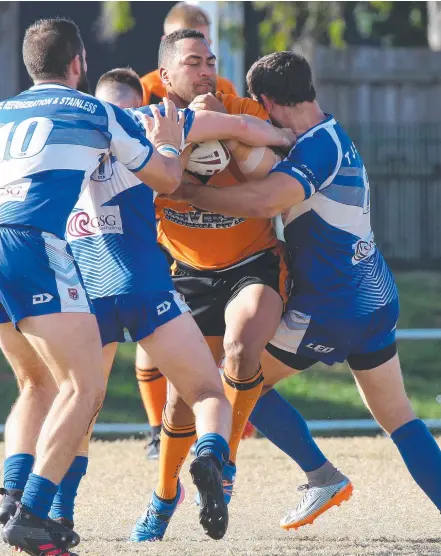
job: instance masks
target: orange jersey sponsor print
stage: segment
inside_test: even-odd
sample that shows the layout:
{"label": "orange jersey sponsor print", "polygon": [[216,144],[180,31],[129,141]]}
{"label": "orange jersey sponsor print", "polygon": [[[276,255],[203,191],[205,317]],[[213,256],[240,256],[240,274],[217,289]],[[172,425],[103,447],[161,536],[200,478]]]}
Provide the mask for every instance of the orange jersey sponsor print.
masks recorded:
{"label": "orange jersey sponsor print", "polygon": [[[164,85],[161,80],[159,71],[158,69],[145,75],[140,79],[143,89],[143,105],[154,104],[161,102],[166,95],[166,90]],[[236,95],[236,91],[232,82],[227,79],[217,75],[217,90],[222,93]]]}
{"label": "orange jersey sponsor print", "polygon": [[[156,199],[158,226],[158,240],[174,259],[199,270],[218,270],[227,268],[263,251],[274,248],[278,242],[270,219],[242,218],[213,213],[185,203],[162,199]],[[268,118],[267,112],[256,102],[250,99],[238,98],[232,95],[222,95],[222,101],[230,114],[244,113],[256,116],[264,120]],[[221,187],[232,187],[245,180],[233,160],[224,171],[210,179],[208,183]]]}

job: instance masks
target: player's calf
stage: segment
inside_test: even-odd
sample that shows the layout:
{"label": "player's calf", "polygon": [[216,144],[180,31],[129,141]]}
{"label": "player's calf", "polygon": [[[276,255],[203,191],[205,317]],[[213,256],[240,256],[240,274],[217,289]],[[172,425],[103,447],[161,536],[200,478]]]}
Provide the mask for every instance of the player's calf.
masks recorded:
{"label": "player's calf", "polygon": [[[390,435],[398,449],[409,472],[415,481],[426,494],[440,512],[441,510],[441,451],[437,443],[424,422],[416,418],[404,389],[401,370],[394,343],[391,350],[390,346],[372,354],[352,356],[348,359],[358,386],[362,393],[366,404],[378,422]],[[377,367],[369,370],[364,370],[373,357],[379,363]],[[383,362],[378,357],[384,356]],[[389,353],[390,358],[384,361]]]}

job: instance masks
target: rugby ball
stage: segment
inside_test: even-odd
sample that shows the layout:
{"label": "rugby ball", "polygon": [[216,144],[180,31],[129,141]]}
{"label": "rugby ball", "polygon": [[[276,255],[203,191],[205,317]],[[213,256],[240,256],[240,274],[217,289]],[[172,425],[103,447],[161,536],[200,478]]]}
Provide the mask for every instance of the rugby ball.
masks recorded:
{"label": "rugby ball", "polygon": [[231,159],[231,154],[222,141],[214,140],[194,144],[186,169],[195,174],[203,176],[211,176],[219,173],[227,167]]}

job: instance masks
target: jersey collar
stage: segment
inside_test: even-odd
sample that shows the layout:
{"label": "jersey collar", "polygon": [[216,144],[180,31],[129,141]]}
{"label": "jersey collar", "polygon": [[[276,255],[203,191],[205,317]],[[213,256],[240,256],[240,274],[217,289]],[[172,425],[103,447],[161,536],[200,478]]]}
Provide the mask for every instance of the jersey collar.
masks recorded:
{"label": "jersey collar", "polygon": [[48,83],[44,83],[32,86],[29,90],[33,91],[37,90],[46,89],[52,89],[71,90],[75,90],[70,87],[54,82],[55,83],[46,82]]}
{"label": "jersey collar", "polygon": [[330,114],[324,113],[325,117],[325,119],[320,122],[303,133],[301,135],[297,136],[297,141],[302,138],[303,138],[307,135],[312,134],[317,130],[330,124],[331,125],[335,125],[336,121],[334,117]]}

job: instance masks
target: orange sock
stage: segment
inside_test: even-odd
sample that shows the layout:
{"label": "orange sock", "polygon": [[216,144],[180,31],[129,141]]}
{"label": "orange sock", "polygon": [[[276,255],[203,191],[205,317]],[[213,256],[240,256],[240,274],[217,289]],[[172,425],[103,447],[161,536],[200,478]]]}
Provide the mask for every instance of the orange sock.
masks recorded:
{"label": "orange sock", "polygon": [[148,419],[149,424],[152,428],[152,432],[159,432],[162,421],[162,412],[166,402],[167,390],[167,383],[166,379],[157,368],[147,369],[141,369],[136,366],[136,375],[143,403]]}
{"label": "orange sock", "polygon": [[196,438],[195,423],[183,426],[175,426],[170,424],[167,420],[164,409],[161,436],[161,444],[159,462],[159,478],[155,493],[161,498],[168,500],[175,498],[177,493],[177,487],[180,470]]}
{"label": "orange sock", "polygon": [[238,448],[243,432],[250,416],[260,396],[263,386],[263,378],[262,369],[260,368],[252,377],[245,379],[233,379],[224,372],[222,379],[223,379],[225,394],[231,405],[233,410],[232,431],[229,444],[230,450],[230,460],[235,463]]}

